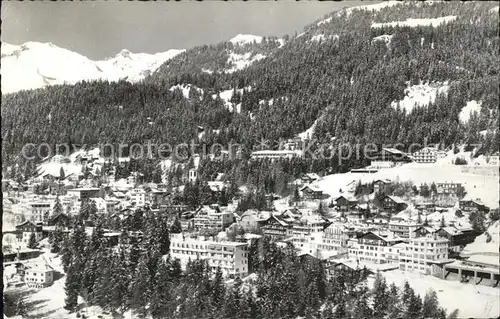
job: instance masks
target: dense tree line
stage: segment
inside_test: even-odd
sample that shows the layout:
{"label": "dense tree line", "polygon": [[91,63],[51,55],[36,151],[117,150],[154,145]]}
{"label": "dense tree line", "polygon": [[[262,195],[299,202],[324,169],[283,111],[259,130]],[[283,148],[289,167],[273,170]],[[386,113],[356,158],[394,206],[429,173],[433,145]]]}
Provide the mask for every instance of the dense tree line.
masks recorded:
{"label": "dense tree line", "polygon": [[[358,10],[351,13],[332,14],[330,22],[307,27],[303,36],[290,38],[282,48],[275,39],[265,39],[262,43],[239,46],[226,42],[211,46],[196,47],[170,60],[158,71],[141,83],[82,82],[72,86],[63,85],[5,95],[2,100],[2,157],[6,163],[18,163],[17,175],[27,175],[34,170],[18,158],[21,150],[26,143],[54,145],[59,143],[96,145],[100,143],[168,143],[175,145],[197,141],[208,145],[238,143],[242,145],[245,159],[263,138],[274,145],[282,138],[290,138],[308,128],[317,120],[316,129],[312,138],[337,146],[343,143],[411,144],[438,143],[448,146],[459,143],[483,143],[483,153],[492,153],[500,141],[498,134],[498,54],[499,50],[498,15],[490,11],[494,4],[470,2],[444,3],[429,4],[413,3],[386,8],[375,12]],[[428,106],[415,108],[410,112],[390,106],[392,102],[403,99],[406,86],[421,83],[448,85],[447,93],[442,93]],[[246,69],[231,73],[207,73],[200,70],[226,68],[228,51],[241,53],[249,51],[265,54],[267,58],[256,62]],[[388,22],[396,19],[441,17],[456,14],[456,21],[436,27],[393,27],[371,28],[371,22]],[[460,110],[471,100],[482,101],[480,112],[472,115],[466,124],[459,120]],[[230,111],[222,100],[211,96],[223,90],[234,90],[233,103],[241,103],[241,112]],[[145,179],[159,180],[160,175],[156,160],[141,164],[149,172]],[[180,90],[169,90],[176,84],[196,86],[203,91],[191,90],[189,98],[185,98]],[[317,43],[310,38],[316,34],[339,35]],[[393,37],[388,45],[372,38],[388,33]],[[200,139],[198,135],[201,126],[206,134]],[[489,129],[484,136],[478,132]],[[28,156],[37,150],[28,150]]]}

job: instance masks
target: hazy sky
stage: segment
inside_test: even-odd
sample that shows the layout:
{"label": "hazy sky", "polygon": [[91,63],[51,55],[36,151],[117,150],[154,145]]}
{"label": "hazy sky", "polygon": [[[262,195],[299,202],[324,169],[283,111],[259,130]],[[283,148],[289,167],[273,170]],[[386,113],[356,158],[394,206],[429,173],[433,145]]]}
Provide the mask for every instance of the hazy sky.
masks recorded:
{"label": "hazy sky", "polygon": [[87,2],[17,2],[2,2],[1,15],[2,19],[1,40],[13,44],[20,44],[29,41],[49,42],[82,54],[92,59],[101,59],[112,56],[124,48],[134,52],[154,53],[174,49],[190,48],[196,45],[217,43],[231,38],[237,34],[274,35],[278,36],[300,32],[304,26],[322,17],[327,13],[344,7],[370,3],[366,1],[321,2],[315,1],[282,1],[264,2],[256,1],[242,2],[238,1],[232,2],[207,1],[197,2],[187,0],[178,2],[121,2],[115,1],[103,2],[99,1]]}

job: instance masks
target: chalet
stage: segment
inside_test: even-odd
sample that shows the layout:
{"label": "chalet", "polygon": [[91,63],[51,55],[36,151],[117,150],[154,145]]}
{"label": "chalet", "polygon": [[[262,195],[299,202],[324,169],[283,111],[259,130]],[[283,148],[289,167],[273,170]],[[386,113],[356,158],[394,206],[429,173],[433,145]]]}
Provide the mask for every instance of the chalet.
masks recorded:
{"label": "chalet", "polygon": [[302,194],[303,199],[308,200],[312,200],[321,199],[323,195],[323,192],[315,186],[307,185],[303,187],[300,190]]}
{"label": "chalet", "polygon": [[415,204],[415,207],[419,213],[422,213],[426,215],[434,212],[436,208],[435,204],[431,202],[423,202]]}
{"label": "chalet", "polygon": [[416,228],[414,232],[415,233],[415,237],[423,237],[429,234],[434,234],[438,229],[428,226],[421,226]]}
{"label": "chalet", "polygon": [[286,237],[290,235],[289,229],[291,228],[291,225],[286,222],[279,216],[272,214],[264,223],[261,228],[264,235],[269,237],[275,240],[282,240],[286,238]]}
{"label": "chalet", "polygon": [[488,207],[482,203],[479,199],[474,200],[468,199],[464,199],[459,201],[459,207],[461,211],[465,212],[480,211],[486,213],[489,211],[489,207]]}
{"label": "chalet", "polygon": [[377,193],[383,191],[386,185],[390,185],[391,183],[391,181],[387,179],[378,179],[373,182],[373,188],[375,193]]}
{"label": "chalet", "polygon": [[446,183],[436,183],[436,188],[438,197],[439,196],[454,196],[456,197],[458,195],[459,191],[462,187],[462,183],[450,183],[444,182]]}
{"label": "chalet", "polygon": [[336,204],[337,209],[341,211],[347,211],[351,209],[353,209],[357,206],[358,202],[355,198],[347,197],[341,195],[334,200]]}
{"label": "chalet", "polygon": [[48,226],[58,226],[60,227],[65,228],[69,227],[71,223],[70,218],[66,215],[62,213],[59,213],[59,214],[52,216],[48,221]]}
{"label": "chalet", "polygon": [[319,180],[321,178],[315,173],[305,173],[301,178],[302,183],[306,184],[310,184],[311,183]]}
{"label": "chalet", "polygon": [[380,203],[383,210],[395,213],[399,212],[407,208],[408,205],[400,198],[396,196],[392,196],[386,195],[380,199]]}
{"label": "chalet", "polygon": [[382,148],[381,151],[370,155],[371,163],[370,167],[379,169],[382,168],[389,168],[406,163],[411,162],[411,158],[405,153],[394,148]]}
{"label": "chalet", "polygon": [[16,226],[17,235],[18,241],[28,244],[31,235],[35,233],[35,239],[37,242],[41,240],[43,236],[42,229],[42,225],[40,224],[34,224],[34,223],[30,221],[26,221],[21,224]]}
{"label": "chalet", "polygon": [[248,230],[257,230],[261,228],[265,223],[269,217],[270,213],[268,212],[261,212],[254,210],[247,210],[246,212],[242,213],[239,217],[238,223],[240,224],[243,229]]}
{"label": "chalet", "polygon": [[455,227],[448,226],[450,227],[443,227],[437,230],[437,234],[442,237],[447,238],[449,242],[449,247],[452,249],[458,249],[468,244],[473,242],[477,234],[475,232],[472,228],[468,228],[458,229]]}

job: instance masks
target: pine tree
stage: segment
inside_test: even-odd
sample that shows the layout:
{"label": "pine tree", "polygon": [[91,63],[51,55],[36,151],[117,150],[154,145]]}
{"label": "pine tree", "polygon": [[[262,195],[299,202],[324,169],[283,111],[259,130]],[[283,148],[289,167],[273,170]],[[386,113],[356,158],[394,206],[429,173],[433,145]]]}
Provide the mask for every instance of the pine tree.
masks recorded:
{"label": "pine tree", "polygon": [[164,318],[171,317],[171,312],[170,305],[172,297],[172,288],[171,284],[172,280],[170,276],[169,266],[167,262],[162,259],[159,259],[156,273],[154,279],[153,289],[151,293],[150,304],[150,311],[153,318]]}
{"label": "pine tree", "polygon": [[60,169],[59,180],[62,181],[66,178],[65,175],[65,173],[63,168],[61,165]]}
{"label": "pine tree", "polygon": [[213,313],[215,317],[222,309],[224,301],[225,292],[225,288],[223,280],[223,276],[220,267],[217,267],[214,278],[211,283],[211,289],[210,289],[212,293],[211,297],[212,301],[211,304],[213,308]]}
{"label": "pine tree", "polygon": [[442,216],[440,224],[440,227],[445,227],[446,225],[445,221],[444,216]]}
{"label": "pine tree", "polygon": [[168,218],[165,216],[160,216],[157,219],[158,224],[156,228],[156,232],[157,236],[156,240],[158,241],[160,253],[163,255],[168,254],[170,246],[170,234],[168,224]]}
{"label": "pine tree", "polygon": [[420,195],[424,197],[429,197],[431,194],[430,189],[429,191],[429,186],[427,184],[423,184],[422,186],[421,184]]}
{"label": "pine tree", "polygon": [[17,316],[21,316],[21,318],[28,318],[27,313],[26,305],[24,301],[24,297],[20,297],[16,304],[16,309],[15,313]]}
{"label": "pine tree", "polygon": [[30,235],[29,240],[27,246],[28,248],[32,249],[36,249],[37,247],[37,243],[35,233],[32,232]]}
{"label": "pine tree", "polygon": [[118,310],[118,312],[123,312],[126,308],[128,292],[129,282],[129,275],[128,270],[126,267],[126,258],[123,249],[120,249],[120,254],[113,256],[113,267],[110,296],[110,308]]}
{"label": "pine tree", "polygon": [[65,309],[72,312],[76,309],[78,302],[78,293],[80,288],[79,281],[80,277],[77,272],[75,265],[70,265],[66,273],[65,291],[66,295],[65,302]]}
{"label": "pine tree", "polygon": [[397,286],[393,283],[389,286],[389,290],[388,297],[389,295],[387,313],[385,317],[385,318],[390,319],[399,317],[401,313],[401,303],[399,298],[399,294]]}
{"label": "pine tree", "polygon": [[148,266],[148,260],[146,254],[140,257],[137,268],[129,289],[131,294],[129,300],[130,308],[135,310],[138,316],[142,318],[146,316],[146,306],[150,298],[149,283],[150,285],[150,276]]}
{"label": "pine tree", "polygon": [[389,294],[388,289],[385,278],[381,274],[380,272],[377,272],[374,284],[373,293],[373,318],[383,318],[387,311],[389,299]]}
{"label": "pine tree", "polygon": [[171,226],[170,231],[170,233],[181,233],[182,231],[182,227],[179,219],[177,215],[176,214],[174,221]]}
{"label": "pine tree", "polygon": [[105,309],[109,310],[112,298],[111,297],[113,285],[112,277],[114,272],[112,261],[105,248],[97,252],[92,264],[92,267],[87,266],[87,268],[84,276],[85,280],[82,280],[82,288],[89,292],[87,294],[92,296],[91,300],[96,304]]}
{"label": "pine tree", "polygon": [[456,309],[454,310],[449,314],[448,319],[454,319],[458,318],[459,312],[459,311],[460,310]]}
{"label": "pine tree", "polygon": [[421,315],[422,305],[422,301],[420,296],[418,295],[413,295],[411,299],[408,311],[408,317],[406,318],[419,318]]}
{"label": "pine tree", "polygon": [[68,237],[64,237],[62,244],[61,251],[61,264],[63,265],[63,269],[66,273],[68,271],[68,267],[71,265],[73,256],[70,244],[70,240]]}
{"label": "pine tree", "polygon": [[439,309],[439,305],[436,292],[434,290],[430,289],[425,295],[422,310],[422,315],[426,318],[437,318]]}
{"label": "pine tree", "polygon": [[63,208],[61,203],[60,202],[59,196],[56,196],[55,204],[54,206],[52,215],[55,216],[56,216],[63,213]]}
{"label": "pine tree", "polygon": [[362,282],[357,289],[356,296],[354,300],[355,304],[354,303],[354,308],[352,311],[352,317],[357,318],[371,318],[372,316],[372,311],[368,303],[368,289],[365,282]]}

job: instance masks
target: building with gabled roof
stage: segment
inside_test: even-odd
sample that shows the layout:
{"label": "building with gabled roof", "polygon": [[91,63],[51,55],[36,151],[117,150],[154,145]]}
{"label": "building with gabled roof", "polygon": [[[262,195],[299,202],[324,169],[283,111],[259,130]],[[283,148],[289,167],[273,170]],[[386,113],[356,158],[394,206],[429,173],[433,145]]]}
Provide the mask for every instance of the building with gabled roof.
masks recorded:
{"label": "building with gabled roof", "polygon": [[398,237],[391,233],[369,231],[348,240],[348,247],[349,257],[364,262],[374,263],[378,264],[392,262],[392,258],[388,258],[387,254],[391,248],[393,246],[404,241],[403,239]]}
{"label": "building with gabled roof", "polygon": [[291,223],[284,221],[281,216],[275,214],[271,214],[271,216],[266,220],[261,228],[264,235],[269,237],[275,240],[282,240],[291,235]]}
{"label": "building with gabled roof", "polygon": [[304,185],[300,190],[303,199],[306,200],[312,200],[321,199],[323,195],[323,193],[317,186],[311,185]]}
{"label": "building with gabled roof", "polygon": [[50,286],[54,280],[54,270],[47,265],[35,265],[31,267],[27,266],[24,271],[24,280],[27,285],[31,288],[35,288],[39,289]]}

